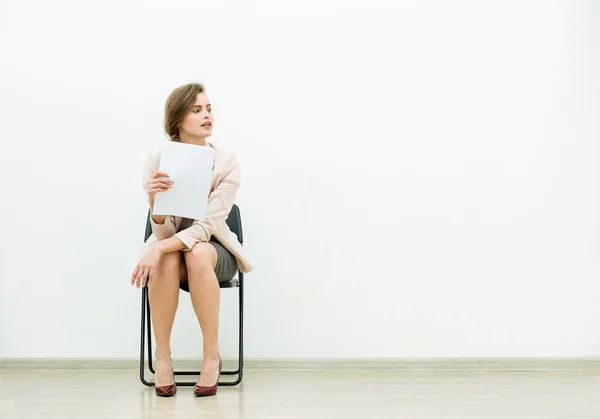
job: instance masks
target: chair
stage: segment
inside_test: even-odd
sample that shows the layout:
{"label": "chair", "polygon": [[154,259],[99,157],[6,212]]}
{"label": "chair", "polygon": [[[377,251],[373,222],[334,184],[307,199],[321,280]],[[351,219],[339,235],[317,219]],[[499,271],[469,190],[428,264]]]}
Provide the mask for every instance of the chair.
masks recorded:
{"label": "chair", "polygon": [[[150,387],[154,385],[154,382],[150,382],[145,379],[145,350],[147,345],[148,363],[148,367],[151,373],[155,375],[155,371],[152,361],[152,347],[151,349],[152,335],[150,308],[148,296],[148,288],[147,284],[142,290],[141,325],[140,373],[140,379],[143,384]],[[236,381],[219,381],[218,386],[233,386],[237,385],[242,381],[243,371],[243,292],[244,277],[243,273],[238,270],[237,278],[225,283],[220,283],[220,288],[237,288],[239,293],[239,335],[238,346],[239,350],[238,361],[238,365],[236,370],[223,370],[221,375],[228,376],[237,376]],[[240,212],[238,207],[234,204],[226,221],[229,227],[237,236],[239,241],[243,244],[242,226]],[[181,382],[176,380],[178,375],[199,375],[201,371],[174,371],[175,381],[178,386],[194,386],[196,382],[185,381]],[[144,242],[152,235],[149,212],[147,219],[145,237]]]}

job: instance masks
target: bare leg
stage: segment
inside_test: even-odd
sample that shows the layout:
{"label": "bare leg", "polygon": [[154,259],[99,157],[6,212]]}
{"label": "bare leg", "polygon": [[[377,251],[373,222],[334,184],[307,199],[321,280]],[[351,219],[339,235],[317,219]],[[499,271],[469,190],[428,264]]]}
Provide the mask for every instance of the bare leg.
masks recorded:
{"label": "bare leg", "polygon": [[155,379],[155,386],[161,386],[169,385],[174,383],[174,378],[172,372],[170,341],[171,333],[178,304],[179,296],[179,285],[183,264],[181,252],[173,252],[163,256],[157,269],[156,275],[149,285],[149,298],[153,327],[156,343],[156,357],[157,365]]}
{"label": "bare leg", "polygon": [[204,346],[203,350],[204,358],[202,368],[202,372],[197,384],[201,386],[210,386],[215,384],[218,374],[220,357],[218,339],[220,296],[220,288],[214,270],[217,263],[217,254],[215,249],[210,243],[196,243],[190,252],[185,252],[185,260],[192,303],[203,334]]}

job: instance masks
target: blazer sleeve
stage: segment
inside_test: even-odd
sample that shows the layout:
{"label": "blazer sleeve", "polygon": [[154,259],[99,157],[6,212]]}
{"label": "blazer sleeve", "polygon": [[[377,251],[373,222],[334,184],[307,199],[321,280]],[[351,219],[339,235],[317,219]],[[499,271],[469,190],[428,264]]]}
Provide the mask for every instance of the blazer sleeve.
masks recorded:
{"label": "blazer sleeve", "polygon": [[[176,226],[173,217],[167,215],[163,224],[158,224],[150,217],[152,232],[159,241],[174,236],[176,232]],[[143,171],[142,184],[147,197],[149,199],[149,194],[146,183],[152,176],[157,169],[160,158],[157,153],[152,153],[148,155]]]}
{"label": "blazer sleeve", "polygon": [[191,250],[194,245],[199,242],[208,242],[218,226],[225,222],[233,206],[239,188],[241,175],[240,166],[237,157],[231,169],[223,178],[214,190],[210,193],[207,205],[207,212],[204,219],[196,219],[190,227],[179,232],[175,236],[188,248],[183,250]]}

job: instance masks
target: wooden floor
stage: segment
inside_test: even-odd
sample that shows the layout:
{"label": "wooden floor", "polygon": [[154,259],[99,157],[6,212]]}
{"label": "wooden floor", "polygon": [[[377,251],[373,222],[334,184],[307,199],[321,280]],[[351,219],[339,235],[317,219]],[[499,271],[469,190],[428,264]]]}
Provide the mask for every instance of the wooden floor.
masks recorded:
{"label": "wooden floor", "polygon": [[174,419],[184,418],[307,419],[336,418],[401,419],[439,418],[450,419],[485,418],[536,419],[567,418],[571,419],[600,418],[600,372],[586,372],[485,373],[479,372],[455,373],[335,372],[247,371],[241,386],[229,388],[220,386],[218,396],[207,398],[193,398],[191,387],[180,387],[174,398],[157,398],[152,389],[145,387],[139,382],[136,371],[126,370],[99,371],[87,370],[0,370],[0,419],[59,419],[112,418],[135,419],[139,418]]}

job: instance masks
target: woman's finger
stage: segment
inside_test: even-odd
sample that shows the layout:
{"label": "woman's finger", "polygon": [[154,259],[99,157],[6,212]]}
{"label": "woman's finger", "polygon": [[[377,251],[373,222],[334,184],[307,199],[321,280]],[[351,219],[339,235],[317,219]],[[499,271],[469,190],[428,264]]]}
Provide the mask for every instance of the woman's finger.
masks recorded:
{"label": "woman's finger", "polygon": [[169,188],[151,188],[153,189],[148,189],[148,192],[152,195],[154,195],[160,192],[165,192],[169,190]]}
{"label": "woman's finger", "polygon": [[141,278],[140,282],[140,286],[142,289],[145,285],[147,281],[148,275],[148,271],[145,271],[144,275]]}
{"label": "woman's finger", "polygon": [[150,190],[154,188],[163,188],[167,189],[171,187],[173,183],[174,182],[153,181],[155,180],[153,180],[146,185],[149,191]]}
{"label": "woman's finger", "polygon": [[168,178],[169,177],[168,173],[159,171],[155,171],[153,175],[154,178],[164,177]]}
{"label": "woman's finger", "polygon": [[160,183],[171,184],[173,183],[173,180],[170,178],[162,177],[160,178],[154,179],[155,184],[156,183]]}
{"label": "woman's finger", "polygon": [[140,288],[141,278],[143,277],[145,270],[145,268],[143,267],[141,267],[136,277],[136,288]]}
{"label": "woman's finger", "polygon": [[158,189],[162,189],[167,190],[172,186],[170,185],[165,185],[161,184],[157,185],[154,184],[149,186],[148,190]]}
{"label": "woman's finger", "polygon": [[157,179],[159,180],[156,180],[150,185],[155,186],[164,187],[168,187],[172,186],[173,182],[174,181],[169,181],[163,180]]}
{"label": "woman's finger", "polygon": [[172,181],[168,181],[151,179],[146,183],[146,187],[149,188],[157,186],[161,186],[168,187],[172,185],[173,183]]}
{"label": "woman's finger", "polygon": [[139,270],[139,265],[136,265],[136,269],[135,267],[134,271],[131,276],[131,285],[134,285],[137,275],[137,274]]}
{"label": "woman's finger", "polygon": [[152,282],[154,275],[153,269],[149,269],[148,275],[143,278],[142,288],[143,287],[145,287],[147,283],[148,284]]}
{"label": "woman's finger", "polygon": [[143,287],[147,280],[148,275],[149,271],[149,268],[145,268],[143,273],[140,277],[140,286]]}

